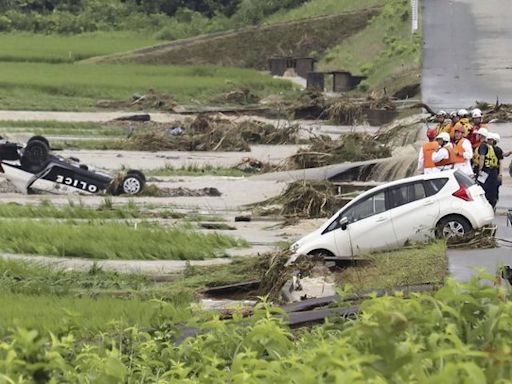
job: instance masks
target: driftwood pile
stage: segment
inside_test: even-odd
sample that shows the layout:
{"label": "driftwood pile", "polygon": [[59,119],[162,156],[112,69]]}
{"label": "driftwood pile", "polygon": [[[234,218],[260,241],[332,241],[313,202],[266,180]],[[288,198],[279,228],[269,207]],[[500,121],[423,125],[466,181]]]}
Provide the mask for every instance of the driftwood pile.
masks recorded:
{"label": "driftwood pile", "polygon": [[288,217],[311,218],[329,217],[334,213],[341,208],[345,201],[342,197],[337,194],[337,187],[332,183],[328,181],[313,181],[301,180],[289,184],[284,192],[280,195],[274,198],[269,199],[259,205],[264,206],[272,206],[277,205],[281,207],[279,214]]}
{"label": "driftwood pile", "polygon": [[484,122],[488,122],[492,120],[496,120],[499,122],[512,122],[512,104],[501,104],[498,99],[495,104],[491,104],[483,102],[477,102],[476,108],[481,109],[484,115]]}
{"label": "driftwood pile", "polygon": [[367,118],[366,114],[368,110],[385,110],[396,111],[396,104],[392,99],[385,95],[372,94],[364,99],[356,99],[347,97],[333,98],[326,98],[321,94],[313,92],[308,92],[304,98],[300,100],[297,104],[291,107],[291,111],[297,119],[322,119],[329,120],[338,124],[347,125],[353,125],[363,123]]}
{"label": "driftwood pile", "polygon": [[129,150],[154,151],[170,150],[185,151],[250,151],[250,144],[292,144],[298,142],[298,126],[292,126],[280,128],[272,125],[254,121],[233,122],[225,119],[221,119],[206,115],[199,115],[196,119],[179,127],[179,132],[163,128],[137,129],[128,139],[123,142],[122,147]]}
{"label": "driftwood pile", "polygon": [[172,96],[167,94],[158,92],[150,88],[145,94],[139,95],[137,94],[133,95],[131,100],[98,100],[96,103],[96,107],[110,109],[122,109],[151,110],[172,111],[177,105]]}
{"label": "driftwood pile", "polygon": [[343,136],[336,140],[331,139],[329,136],[318,136],[311,139],[311,145],[306,149],[301,149],[294,155],[288,159],[287,169],[301,169],[318,167],[345,162],[361,161],[388,157],[392,154],[390,148],[376,141],[373,136],[367,134],[352,133]]}

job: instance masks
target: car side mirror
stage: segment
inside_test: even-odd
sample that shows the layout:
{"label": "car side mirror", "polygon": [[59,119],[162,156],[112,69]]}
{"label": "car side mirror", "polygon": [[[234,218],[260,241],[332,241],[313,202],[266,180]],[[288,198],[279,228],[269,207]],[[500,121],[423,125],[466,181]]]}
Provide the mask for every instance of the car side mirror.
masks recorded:
{"label": "car side mirror", "polygon": [[339,224],[342,230],[346,230],[349,222],[348,223],[348,219],[347,217],[343,217],[339,220]]}

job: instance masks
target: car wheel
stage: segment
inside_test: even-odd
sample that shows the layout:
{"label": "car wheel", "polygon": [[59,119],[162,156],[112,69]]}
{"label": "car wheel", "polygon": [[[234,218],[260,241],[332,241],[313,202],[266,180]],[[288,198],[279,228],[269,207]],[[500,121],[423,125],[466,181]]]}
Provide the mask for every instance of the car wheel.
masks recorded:
{"label": "car wheel", "polygon": [[50,144],[47,138],[43,136],[37,135],[36,136],[32,136],[27,142],[27,146],[30,142],[37,140],[38,141],[44,142],[47,146],[49,148],[50,148]]}
{"label": "car wheel", "polygon": [[138,174],[130,173],[124,178],[122,183],[120,187],[120,192],[124,194],[128,194],[133,195],[140,193],[144,189],[145,182]]}
{"label": "car wheel", "polygon": [[307,255],[320,258],[327,257],[333,257],[334,255],[333,253],[327,250],[323,249],[320,249],[312,251]]}
{"label": "car wheel", "polygon": [[468,220],[460,216],[449,216],[444,218],[437,224],[436,231],[436,237],[446,239],[457,237],[462,237],[467,235],[472,232],[472,227]]}
{"label": "car wheel", "polygon": [[146,180],[145,176],[141,171],[135,170],[129,170],[127,173],[127,175],[133,175],[131,174],[138,175],[139,177],[144,183],[145,185]]}
{"label": "car wheel", "polygon": [[20,160],[22,167],[26,170],[30,172],[35,173],[39,172],[44,169],[49,159],[49,148],[46,142],[34,139],[34,140],[28,142],[26,146],[23,151],[23,154]]}

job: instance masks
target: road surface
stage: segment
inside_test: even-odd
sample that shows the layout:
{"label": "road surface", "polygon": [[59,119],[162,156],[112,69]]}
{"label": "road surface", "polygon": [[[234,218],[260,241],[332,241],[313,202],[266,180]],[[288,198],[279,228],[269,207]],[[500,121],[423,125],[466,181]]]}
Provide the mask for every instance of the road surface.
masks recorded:
{"label": "road surface", "polygon": [[512,1],[506,0],[423,0],[424,41],[422,90],[423,100],[434,108],[451,110],[470,107],[478,100],[494,103],[498,95],[501,102],[512,103]]}
{"label": "road surface", "polygon": [[[424,41],[422,93],[424,102],[436,109],[453,110],[474,105],[476,100],[494,103],[497,97],[503,102],[512,104],[512,2],[508,0],[423,0]],[[510,247],[512,243],[512,228],[507,226],[504,214],[512,205],[512,180],[505,171],[504,183],[500,195],[495,222],[498,226],[498,237],[506,241],[500,241],[500,248],[492,250],[449,250],[448,254],[450,274],[460,281],[465,281],[482,269],[494,275],[499,265],[512,265],[512,253]],[[512,150],[512,124],[491,125],[490,129],[499,132],[502,137],[501,147],[507,150]],[[507,168],[510,160],[506,160],[505,165]]]}

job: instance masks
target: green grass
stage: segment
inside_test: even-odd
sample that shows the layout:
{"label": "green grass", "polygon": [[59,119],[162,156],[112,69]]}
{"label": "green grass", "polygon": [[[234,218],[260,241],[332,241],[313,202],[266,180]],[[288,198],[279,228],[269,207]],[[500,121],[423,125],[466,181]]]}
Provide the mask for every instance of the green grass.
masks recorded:
{"label": "green grass", "polygon": [[236,168],[217,167],[209,165],[202,166],[196,165],[190,165],[177,168],[169,164],[162,168],[149,170],[145,175],[152,176],[201,176],[206,175],[219,176],[238,177],[242,177],[248,174]]}
{"label": "green grass", "polygon": [[111,198],[106,197],[101,205],[97,208],[84,205],[82,202],[76,203],[70,200],[68,205],[58,206],[44,200],[37,204],[0,203],[0,218],[22,219],[31,218],[74,219],[98,220],[117,219],[182,219],[188,222],[196,222],[200,221],[215,222],[225,221],[223,217],[216,215],[193,212],[184,213],[175,211],[165,206],[147,205],[141,206],[137,205],[132,201],[127,204],[113,206]]}
{"label": "green grass", "polygon": [[5,218],[44,218],[67,219],[129,219],[152,218],[185,218],[185,214],[176,212],[167,208],[160,208],[152,210],[148,209],[143,209],[132,202],[128,204],[119,206],[111,206],[111,202],[107,197],[103,204],[97,208],[86,206],[81,203],[77,204],[70,201],[68,206],[56,206],[47,201],[43,201],[37,205],[23,205],[15,203],[0,203],[0,217]]}
{"label": "green grass", "polygon": [[109,137],[116,136],[126,136],[127,129],[99,123],[89,122],[64,122],[48,120],[49,121],[30,121],[0,120],[0,133],[10,134],[17,133],[28,133],[33,135],[64,136],[68,135],[77,136],[105,136]]}
{"label": "green grass", "polygon": [[252,70],[207,66],[173,66],[85,64],[0,63],[0,100],[4,109],[84,110],[94,110],[96,101],[102,99],[130,100],[134,93],[144,93],[151,89],[168,94],[180,103],[192,103],[209,100],[215,96],[232,89],[241,87],[250,88],[253,93],[262,96],[270,94],[284,93],[293,94],[294,86],[288,81],[276,80]]}
{"label": "green grass", "polygon": [[35,296],[3,293],[0,297],[0,329],[17,328],[27,328],[42,331],[64,332],[73,330],[82,333],[111,329],[115,327],[125,328],[130,326],[147,327],[153,324],[158,307],[156,303],[140,301],[136,299],[128,300],[115,299],[106,297],[100,298],[57,297],[50,295],[39,295]]}
{"label": "green grass", "polygon": [[264,23],[269,24],[296,20],[313,17],[329,15],[351,11],[355,11],[375,6],[380,6],[385,4],[385,0],[316,0],[312,1],[309,1],[299,7],[289,10],[282,10],[272,15],[265,19]]}
{"label": "green grass", "polygon": [[143,299],[160,298],[177,303],[185,303],[191,299],[191,295],[186,295],[207,286],[216,286],[260,278],[260,272],[258,265],[260,258],[254,258],[234,258],[232,263],[224,265],[204,267],[189,266],[182,272],[167,275],[164,282],[157,282],[150,276],[132,273],[121,273],[106,271],[99,267],[93,267],[87,272],[57,269],[53,267],[20,261],[0,259],[0,290],[4,293],[32,295],[79,296],[90,297],[104,297],[121,296],[127,298],[138,298]]}
{"label": "green grass", "polygon": [[92,221],[88,223],[56,222],[46,220],[34,221],[25,220],[9,221],[3,220],[0,224],[0,250],[9,253],[14,253],[98,259],[151,260],[200,260],[209,258],[226,256],[226,248],[242,247],[248,244],[244,241],[215,233],[203,234],[181,227],[164,228],[160,226],[143,223],[134,224],[110,222]]}
{"label": "green grass", "polygon": [[[381,14],[372,19],[368,27],[347,39],[337,46],[328,50],[318,64],[319,70],[347,70],[357,75],[365,74],[369,78],[363,82],[363,86],[371,88],[383,88],[385,85],[390,93],[399,88],[397,78],[403,75],[409,78],[409,72],[414,72],[414,76],[407,81],[418,82],[418,78],[421,56],[421,34],[412,35],[410,21],[410,3],[406,0],[392,0],[387,2]],[[387,81],[392,77],[392,82]]]}
{"label": "green grass", "polygon": [[92,57],[130,50],[156,44],[158,42],[146,34],[126,31],[122,32],[104,32],[88,33],[77,35],[54,35],[23,33],[0,33],[0,45],[2,49],[0,53],[0,61],[16,61],[58,63],[67,63]]}
{"label": "green grass", "polygon": [[371,289],[391,288],[400,286],[430,283],[437,285],[442,285],[447,277],[447,267],[446,246],[444,242],[436,242],[426,246],[417,248],[408,248],[397,251],[372,254],[367,257],[372,261],[369,265],[364,265],[348,268],[342,271],[337,277],[341,284],[348,284],[353,286],[357,291]]}

